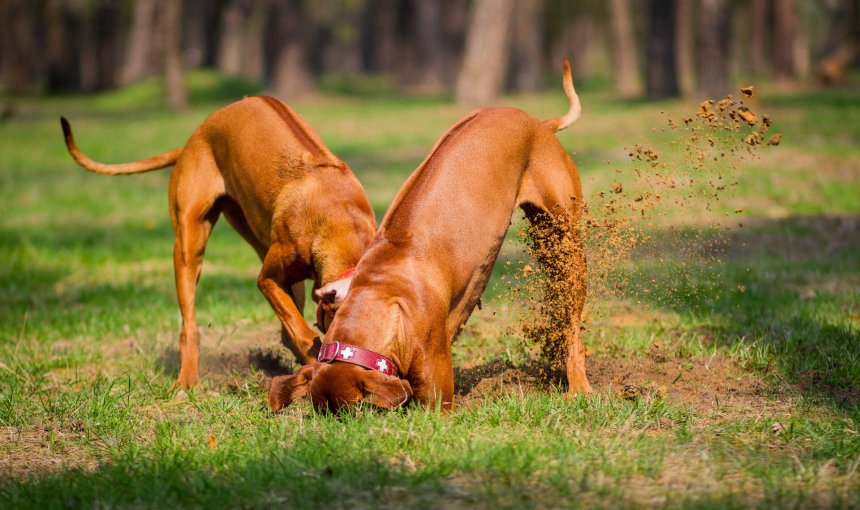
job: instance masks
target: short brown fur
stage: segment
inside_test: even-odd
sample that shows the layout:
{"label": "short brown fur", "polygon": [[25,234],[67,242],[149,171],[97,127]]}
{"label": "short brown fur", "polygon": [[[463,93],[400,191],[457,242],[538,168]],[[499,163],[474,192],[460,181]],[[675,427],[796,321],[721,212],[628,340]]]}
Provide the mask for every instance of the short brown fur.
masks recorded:
{"label": "short brown fur", "polygon": [[[373,241],[357,267],[348,294],[327,332],[327,341],[347,342],[376,352],[393,360],[403,377],[378,380],[369,393],[366,380],[375,373],[346,363],[321,364],[303,373],[300,381],[295,375],[275,378],[270,391],[270,406],[276,411],[297,397],[309,393],[316,407],[334,410],[371,398],[377,393],[389,396],[382,403],[391,405],[393,395],[411,394],[426,407],[439,403],[444,410],[452,407],[454,386],[451,345],[480,298],[488,280],[516,207],[522,207],[532,223],[542,223],[546,214],[574,225],[581,214],[582,196],[579,172],[553,133],[570,125],[580,114],[580,105],[565,61],[565,89],[570,102],[567,115],[542,122],[515,108],[486,108],[470,114],[449,129],[400,190]],[[579,300],[571,324],[565,325],[567,375],[570,391],[589,391],[580,327],[582,304]],[[580,248],[572,253],[577,259],[566,276],[574,287],[585,292],[585,254]],[[581,247],[581,238],[573,240]]]}
{"label": "short brown fur", "polygon": [[303,365],[314,359],[319,346],[318,334],[303,320],[304,280],[313,279],[315,288],[325,285],[344,271],[355,266],[371,240],[375,230],[375,217],[366,194],[348,166],[330,152],[308,123],[279,100],[265,96],[242,99],[213,113],[198,127],[184,147],[137,162],[114,165],[93,162],[78,149],[66,119],[61,119],[70,155],[89,172],[118,175],[142,172],[174,165],[169,187],[170,216],[176,233],[174,260],[177,293],[182,319],[180,338],[181,370],[176,382],[179,387],[192,387],[199,383],[199,335],[195,314],[195,295],[207,241],[217,219],[223,214],[239,234],[253,247],[263,263],[257,283],[283,325],[282,339]]}

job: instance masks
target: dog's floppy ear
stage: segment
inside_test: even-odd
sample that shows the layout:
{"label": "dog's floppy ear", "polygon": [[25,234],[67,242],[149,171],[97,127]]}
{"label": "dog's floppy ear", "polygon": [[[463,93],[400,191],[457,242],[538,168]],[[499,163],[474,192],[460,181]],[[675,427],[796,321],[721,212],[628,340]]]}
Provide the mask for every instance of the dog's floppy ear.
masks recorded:
{"label": "dog's floppy ear", "polygon": [[398,407],[404,404],[411,398],[413,394],[411,386],[408,381],[376,371],[372,370],[360,373],[359,387],[364,395],[366,401],[373,405],[387,409]]}
{"label": "dog's floppy ear", "polygon": [[306,395],[309,390],[310,382],[313,376],[315,363],[311,363],[303,366],[295,373],[290,375],[274,377],[271,382],[268,398],[268,405],[272,411],[277,412],[289,405],[296,399]]}

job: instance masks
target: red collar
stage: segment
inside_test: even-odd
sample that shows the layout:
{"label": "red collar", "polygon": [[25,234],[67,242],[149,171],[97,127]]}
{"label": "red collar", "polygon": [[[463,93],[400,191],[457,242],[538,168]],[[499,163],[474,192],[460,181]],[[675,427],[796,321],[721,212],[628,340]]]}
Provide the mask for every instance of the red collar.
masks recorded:
{"label": "red collar", "polygon": [[356,269],[354,267],[352,268],[347,270],[335,277],[332,281],[334,281],[346,278],[354,274]]}
{"label": "red collar", "polygon": [[325,343],[321,346],[318,357],[318,361],[332,363],[336,361],[341,361],[357,365],[367,369],[378,371],[390,376],[399,377],[396,365],[389,359],[372,351],[351,344],[339,342]]}

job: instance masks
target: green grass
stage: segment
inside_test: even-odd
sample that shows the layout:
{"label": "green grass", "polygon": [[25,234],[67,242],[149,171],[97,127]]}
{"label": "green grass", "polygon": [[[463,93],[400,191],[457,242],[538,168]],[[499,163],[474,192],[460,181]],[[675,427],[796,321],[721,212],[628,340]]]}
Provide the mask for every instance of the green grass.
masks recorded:
{"label": "green grass", "polygon": [[[317,416],[305,401],[278,417],[265,410],[264,376],[291,367],[290,356],[280,347],[275,316],[256,288],[257,256],[229,227],[219,223],[209,245],[198,295],[198,321],[204,327],[202,375],[207,387],[178,398],[170,388],[177,371],[178,314],[173,290],[172,233],[166,206],[168,171],[116,179],[78,169],[65,152],[57,117],[68,116],[83,150],[100,161],[128,161],[180,146],[212,110],[256,89],[203,72],[190,77],[194,108],[178,115],[163,110],[160,85],[152,81],[100,96],[16,99],[16,115],[0,125],[0,394],[0,507],[244,507],[473,508],[638,507],[703,508],[860,506],[860,163],[860,95],[856,89],[824,92],[762,91],[756,111],[769,112],[784,142],[737,166],[715,165],[710,171],[730,175],[739,183],[717,202],[688,201],[683,207],[668,207],[645,226],[653,242],[612,267],[591,269],[612,274],[613,291],[593,295],[586,336],[594,395],[565,398],[558,387],[531,379],[530,346],[510,330],[518,309],[497,277],[454,348],[460,407],[446,416],[415,408],[389,413],[366,410],[343,416]],[[373,80],[355,85],[331,78],[320,98],[294,105],[359,176],[379,216],[442,131],[466,111],[439,98],[381,97]],[[589,197],[621,179],[628,190],[637,190],[626,153],[636,142],[657,148],[666,160],[682,157],[665,117],[678,120],[696,111],[695,102],[620,102],[603,89],[583,87],[583,119],[559,137],[579,165]],[[558,115],[565,107],[561,91],[503,100],[542,118]],[[523,247],[509,241],[495,275],[517,270]],[[621,398],[625,385],[637,388],[637,396]],[[741,222],[744,228],[710,228]],[[717,255],[703,246],[716,241]]]}

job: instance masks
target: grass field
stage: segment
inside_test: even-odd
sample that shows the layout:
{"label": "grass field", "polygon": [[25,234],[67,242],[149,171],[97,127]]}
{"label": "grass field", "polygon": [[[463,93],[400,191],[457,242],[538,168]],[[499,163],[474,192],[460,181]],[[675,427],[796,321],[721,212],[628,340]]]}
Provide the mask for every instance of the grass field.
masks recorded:
{"label": "grass field", "polygon": [[[292,369],[291,357],[280,345],[276,318],[254,283],[260,265],[253,251],[223,222],[210,242],[198,295],[198,322],[205,326],[202,343],[204,388],[179,397],[170,389],[178,370],[178,318],[172,275],[172,233],[166,203],[169,170],[119,179],[89,174],[72,163],[63,144],[57,117],[69,117],[83,151],[107,163],[138,159],[181,145],[211,110],[255,89],[202,73],[191,77],[194,109],[178,115],[162,109],[158,85],[151,82],[102,96],[15,100],[13,117],[0,123],[0,391],[0,508],[54,507],[513,508],[597,507],[767,508],[860,507],[860,88],[824,92],[760,87],[755,110],[769,112],[784,142],[727,171],[738,184],[721,201],[668,209],[649,225],[650,246],[604,270],[626,285],[624,292],[600,293],[592,299],[586,338],[593,395],[565,398],[558,386],[535,380],[527,343],[512,332],[511,295],[491,281],[483,310],[476,311],[454,347],[459,408],[448,416],[413,408],[389,413],[367,411],[339,417],[315,415],[306,401],[275,417],[265,406],[265,377]],[[340,92],[293,105],[359,176],[379,216],[440,133],[466,111],[442,100]],[[558,136],[579,166],[589,196],[630,175],[627,152],[636,142],[657,147],[671,158],[675,133],[665,130],[667,116],[678,120],[696,111],[697,103],[678,101],[655,103],[617,101],[599,84],[580,88],[585,111],[578,123]],[[566,105],[560,89],[544,94],[503,100],[541,118],[560,115]],[[705,247],[716,225],[741,224],[722,233],[717,261]],[[509,242],[502,251],[515,269],[523,247]]]}

